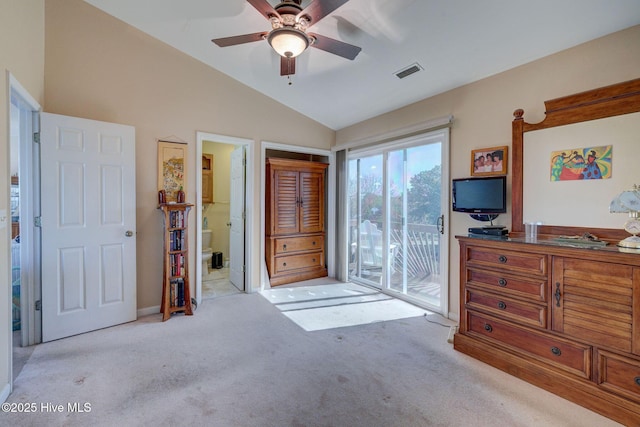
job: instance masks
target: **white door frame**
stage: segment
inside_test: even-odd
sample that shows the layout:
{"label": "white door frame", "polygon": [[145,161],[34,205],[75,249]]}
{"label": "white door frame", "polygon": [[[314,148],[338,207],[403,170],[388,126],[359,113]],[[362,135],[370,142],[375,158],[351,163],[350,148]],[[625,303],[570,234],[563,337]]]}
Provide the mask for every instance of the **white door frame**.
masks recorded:
{"label": "white door frame", "polygon": [[[9,83],[9,93],[7,109],[11,112],[11,97],[16,96],[31,114],[27,118],[20,113],[21,138],[20,143],[20,162],[21,176],[30,178],[21,180],[21,199],[21,260],[29,258],[32,266],[23,273],[21,268],[21,340],[24,345],[32,345],[41,342],[41,311],[35,311],[35,301],[40,298],[40,260],[39,233],[34,233],[35,228],[26,224],[33,224],[33,218],[39,214],[39,152],[34,150],[33,133],[38,132],[40,105],[18,81],[11,73],[7,71],[7,79]],[[13,332],[9,331],[8,351],[10,387],[11,391],[13,387]],[[7,139],[10,139],[10,124],[7,130]],[[2,395],[0,401],[6,401],[6,396]],[[11,295],[11,286],[8,286],[9,295]],[[9,254],[9,268],[12,261]],[[7,283],[12,283],[8,277]],[[13,324],[9,321],[9,328]],[[11,275],[11,267],[8,274]]]}
{"label": "white door frame", "polygon": [[251,249],[258,241],[253,230],[253,221],[254,209],[252,201],[254,193],[253,185],[254,167],[253,152],[252,148],[254,140],[229,136],[197,131],[196,156],[196,225],[195,229],[196,235],[196,300],[199,305],[202,301],[202,263],[200,257],[202,250],[202,240],[201,236],[202,226],[202,173],[201,160],[203,152],[203,141],[209,141],[234,145],[244,145],[246,156],[245,205],[245,243],[244,247],[245,257],[245,292],[250,293],[256,290],[253,281]]}
{"label": "white door frame", "polygon": [[265,234],[266,230],[265,207],[266,189],[265,185],[266,163],[266,153],[267,149],[323,156],[329,158],[329,165],[327,173],[327,215],[325,223],[326,229],[326,254],[325,258],[329,277],[335,277],[335,253],[336,195],[335,156],[334,151],[307,147],[297,146],[272,142],[262,141],[261,146],[260,171],[261,194],[260,229],[260,289],[262,290],[270,288],[265,259]]}

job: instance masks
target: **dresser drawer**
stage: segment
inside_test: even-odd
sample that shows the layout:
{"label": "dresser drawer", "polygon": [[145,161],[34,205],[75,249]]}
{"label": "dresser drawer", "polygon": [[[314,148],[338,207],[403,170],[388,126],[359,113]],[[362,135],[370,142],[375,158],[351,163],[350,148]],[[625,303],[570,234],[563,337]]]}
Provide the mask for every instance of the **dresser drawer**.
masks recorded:
{"label": "dresser drawer", "polygon": [[467,288],[465,297],[465,301],[467,308],[480,310],[531,326],[542,328],[546,328],[547,324],[547,307],[543,305],[524,302],[508,298],[503,296],[471,289]]}
{"label": "dresser drawer", "polygon": [[533,301],[547,302],[547,283],[546,279],[540,278],[526,278],[489,270],[471,269],[467,269],[465,280],[467,285],[471,285],[517,297],[529,299]]}
{"label": "dresser drawer", "polygon": [[571,373],[589,379],[591,375],[591,347],[550,336],[501,321],[491,317],[482,315],[472,312],[467,312],[467,334],[481,336],[489,339],[545,362]]}
{"label": "dresser drawer", "polygon": [[640,361],[628,358],[604,351],[598,350],[597,356],[598,364],[598,383],[602,388],[640,403]]}
{"label": "dresser drawer", "polygon": [[313,251],[324,250],[324,237],[321,235],[314,236],[295,237],[281,238],[275,238],[275,255],[295,252],[308,251],[315,250]]}
{"label": "dresser drawer", "polygon": [[323,252],[313,252],[311,253],[307,253],[295,255],[275,257],[275,274],[280,274],[294,271],[302,269],[306,269],[323,268],[324,265]]}
{"label": "dresser drawer", "polygon": [[466,265],[470,267],[475,266],[481,266],[493,268],[497,268],[503,271],[508,271],[522,273],[531,275],[546,276],[548,271],[548,262],[546,254],[527,253],[497,249],[471,246],[467,246],[465,256]]}

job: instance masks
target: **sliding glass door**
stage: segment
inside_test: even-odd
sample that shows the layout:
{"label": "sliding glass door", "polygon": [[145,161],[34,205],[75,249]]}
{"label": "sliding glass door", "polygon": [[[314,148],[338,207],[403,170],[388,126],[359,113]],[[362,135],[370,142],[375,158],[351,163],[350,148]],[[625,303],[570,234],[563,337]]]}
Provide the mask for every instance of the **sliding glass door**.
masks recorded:
{"label": "sliding glass door", "polygon": [[364,283],[444,313],[446,308],[447,286],[446,261],[448,236],[444,233],[445,215],[448,210],[448,177],[442,167],[448,157],[448,129],[370,149],[350,152],[348,164],[349,182],[349,239],[350,253],[349,274],[351,280]]}

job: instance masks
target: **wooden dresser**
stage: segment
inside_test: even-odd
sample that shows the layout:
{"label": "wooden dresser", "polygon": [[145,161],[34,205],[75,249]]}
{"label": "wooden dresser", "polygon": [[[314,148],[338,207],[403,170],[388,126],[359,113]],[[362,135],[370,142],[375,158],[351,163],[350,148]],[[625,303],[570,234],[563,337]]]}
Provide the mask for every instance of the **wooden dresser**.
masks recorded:
{"label": "wooden dresser", "polygon": [[626,425],[640,425],[640,253],[623,253],[614,245],[596,249],[564,246],[550,240],[529,243],[522,239],[507,240],[458,236],[460,247],[460,328],[454,339],[455,349]]}
{"label": "wooden dresser", "polygon": [[265,254],[271,285],[275,286],[314,278],[328,276],[325,262],[325,179],[327,164],[315,162],[274,158],[267,159],[266,184],[266,243]]}

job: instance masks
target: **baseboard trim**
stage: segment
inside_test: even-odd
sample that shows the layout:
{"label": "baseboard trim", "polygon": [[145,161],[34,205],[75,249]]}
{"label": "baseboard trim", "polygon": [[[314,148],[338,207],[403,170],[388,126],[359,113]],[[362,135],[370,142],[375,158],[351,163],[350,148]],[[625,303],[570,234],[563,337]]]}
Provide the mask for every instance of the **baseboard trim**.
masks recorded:
{"label": "baseboard trim", "polygon": [[146,315],[156,314],[160,313],[160,304],[156,306],[149,307],[138,309],[137,312],[137,317],[148,316]]}

